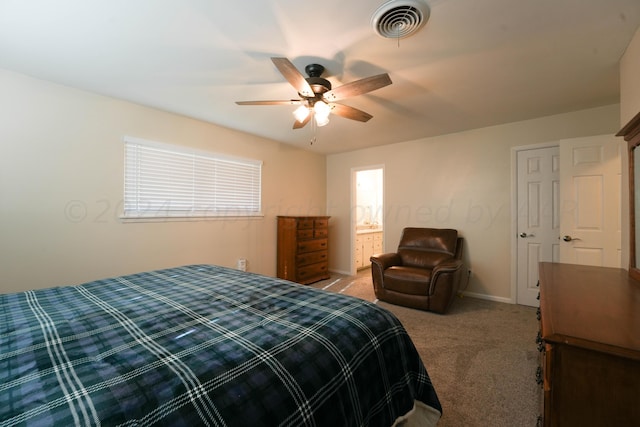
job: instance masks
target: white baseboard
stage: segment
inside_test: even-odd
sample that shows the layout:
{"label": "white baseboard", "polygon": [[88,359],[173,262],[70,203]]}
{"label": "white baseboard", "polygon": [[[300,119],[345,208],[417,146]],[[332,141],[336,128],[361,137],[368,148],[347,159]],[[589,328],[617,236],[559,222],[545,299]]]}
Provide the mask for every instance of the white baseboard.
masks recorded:
{"label": "white baseboard", "polygon": [[499,297],[490,295],[464,291],[461,295],[465,296],[481,299],[498,302],[511,304],[515,304],[515,302],[510,298]]}

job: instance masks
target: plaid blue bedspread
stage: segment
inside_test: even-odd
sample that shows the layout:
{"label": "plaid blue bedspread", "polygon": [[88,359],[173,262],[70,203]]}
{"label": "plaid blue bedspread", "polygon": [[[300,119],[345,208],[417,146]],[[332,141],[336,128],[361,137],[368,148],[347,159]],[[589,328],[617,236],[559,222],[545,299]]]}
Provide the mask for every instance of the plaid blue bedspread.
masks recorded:
{"label": "plaid blue bedspread", "polygon": [[385,309],[358,299],[306,287],[281,280],[211,265],[195,265],[105,279],[80,285],[0,295],[0,425],[67,426],[75,425],[264,426],[390,426],[397,417],[409,411],[417,399],[441,411],[441,407],[426,371],[408,335],[397,319]]}

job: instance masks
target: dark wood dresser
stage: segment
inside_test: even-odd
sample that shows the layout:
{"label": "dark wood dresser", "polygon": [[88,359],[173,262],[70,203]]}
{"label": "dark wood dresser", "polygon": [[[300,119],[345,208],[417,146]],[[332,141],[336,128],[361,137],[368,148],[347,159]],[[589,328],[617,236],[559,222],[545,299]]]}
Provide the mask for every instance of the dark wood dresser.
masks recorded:
{"label": "dark wood dresser", "polygon": [[539,275],[540,297],[539,319],[541,328],[538,338],[541,366],[538,372],[538,382],[542,385],[543,409],[538,425],[567,427],[578,426],[640,426],[640,283],[630,278],[624,269],[598,267],[553,263],[540,263]]}
{"label": "dark wood dresser", "polygon": [[277,216],[277,277],[303,284],[307,284],[329,278],[328,265],[328,222],[330,217],[326,216]]}

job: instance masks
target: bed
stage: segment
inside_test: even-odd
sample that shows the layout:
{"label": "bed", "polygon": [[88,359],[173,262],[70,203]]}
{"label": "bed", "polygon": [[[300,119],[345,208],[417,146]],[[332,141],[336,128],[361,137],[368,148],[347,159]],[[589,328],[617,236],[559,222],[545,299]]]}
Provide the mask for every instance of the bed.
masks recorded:
{"label": "bed", "polygon": [[413,344],[400,322],[387,310],[357,298],[331,293],[278,279],[212,265],[190,265],[94,281],[85,284],[0,295],[0,426],[18,425],[31,426],[112,425],[131,426],[154,425],[187,426],[352,426],[435,425],[443,411],[425,368]]}

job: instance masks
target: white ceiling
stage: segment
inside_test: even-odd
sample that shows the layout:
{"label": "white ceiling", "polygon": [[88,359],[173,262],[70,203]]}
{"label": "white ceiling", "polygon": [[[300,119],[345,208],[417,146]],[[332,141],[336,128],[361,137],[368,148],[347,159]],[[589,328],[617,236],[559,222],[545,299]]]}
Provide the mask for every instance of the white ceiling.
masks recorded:
{"label": "white ceiling", "polygon": [[[640,23],[640,0],[425,0],[432,12],[429,21],[417,34],[401,40],[380,38],[371,27],[372,14],[387,0],[329,0],[319,1],[283,0],[0,0],[0,68],[174,112],[323,153],[335,153],[505,123],[620,102],[618,63]],[[311,146],[312,126],[293,131],[293,106],[237,106],[235,100],[297,99],[297,93],[270,61],[273,56],[288,57],[303,74],[306,65],[315,61],[327,67],[324,76],[335,86],[387,71],[394,84],[342,102],[375,116],[365,124],[332,115],[330,124],[316,130],[316,142]]]}

